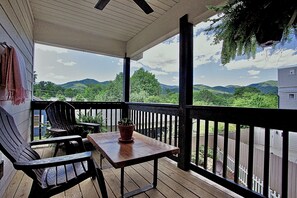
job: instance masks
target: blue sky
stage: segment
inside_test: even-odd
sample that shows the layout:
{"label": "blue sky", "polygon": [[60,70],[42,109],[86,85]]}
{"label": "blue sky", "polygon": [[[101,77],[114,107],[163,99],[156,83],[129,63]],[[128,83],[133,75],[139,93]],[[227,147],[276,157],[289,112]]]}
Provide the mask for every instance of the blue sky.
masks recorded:
{"label": "blue sky", "polygon": [[[277,68],[297,66],[297,41],[295,37],[292,37],[292,41],[284,45],[278,44],[273,48],[259,48],[255,59],[247,59],[244,57],[238,57],[233,61],[223,66],[220,62],[220,54],[221,44],[215,45],[212,44],[212,38],[203,31],[210,23],[204,22],[195,26],[194,31],[194,84],[203,84],[211,86],[244,85],[271,80],[277,80]],[[100,81],[114,80],[116,75],[122,71],[123,65],[122,59],[84,52],[54,47],[36,44],[35,49],[34,69],[37,74],[37,82],[44,81],[50,81],[59,84],[71,81],[89,78]],[[144,52],[142,60],[131,62],[131,74],[142,66],[145,70],[152,72],[161,83],[169,85],[178,85],[178,58],[179,44],[178,37],[176,36]]]}

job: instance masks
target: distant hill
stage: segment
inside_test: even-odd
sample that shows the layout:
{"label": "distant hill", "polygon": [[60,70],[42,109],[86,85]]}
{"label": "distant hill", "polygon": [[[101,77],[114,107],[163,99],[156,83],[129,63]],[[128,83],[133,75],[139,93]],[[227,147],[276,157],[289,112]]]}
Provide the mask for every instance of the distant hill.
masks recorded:
{"label": "distant hill", "polygon": [[[195,91],[204,90],[208,90],[212,92],[219,93],[221,93],[234,94],[236,88],[241,86],[236,85],[220,86],[215,86],[213,87],[205,85],[199,84],[197,84],[193,86],[193,90]],[[77,89],[81,89],[85,88],[89,85],[94,84],[99,84],[106,85],[110,83],[112,81],[106,81],[100,82],[96,80],[92,79],[82,79],[84,80],[72,81],[59,85],[66,89],[68,88]],[[270,81],[261,82],[248,85],[248,87],[253,87],[259,89],[261,92],[266,94],[269,93],[277,94],[278,90],[277,85],[277,81],[270,80]],[[179,89],[179,87],[174,85],[170,85],[160,84],[163,92],[167,90],[177,93]]]}
{"label": "distant hill", "polygon": [[73,81],[65,83],[60,85],[61,86],[66,89],[68,88],[77,89],[81,89],[85,88],[89,85],[94,84],[99,84],[106,85],[111,82],[110,81],[106,81],[100,82],[96,80],[92,79],[82,79],[84,80]]}
{"label": "distant hill", "polygon": [[254,87],[258,89],[262,92],[267,94],[268,93],[272,93],[277,94],[278,92],[278,90],[277,81],[271,81],[273,80],[269,81],[268,81],[260,83],[252,84],[248,86],[253,87]]}
{"label": "distant hill", "polygon": [[[199,84],[197,84],[193,86],[193,90],[195,91],[204,90],[208,90],[212,92],[219,93],[235,94],[234,93],[236,88],[240,87],[242,87],[237,85],[219,86],[215,86],[213,87],[205,85]],[[277,94],[278,90],[277,85],[277,81],[269,80],[271,81],[267,81],[253,84],[251,84],[246,87],[253,87],[259,89],[262,93],[269,94],[267,93]],[[162,90],[169,89],[169,90],[174,92],[178,92],[179,89],[178,86],[170,86],[162,84],[161,83]]]}

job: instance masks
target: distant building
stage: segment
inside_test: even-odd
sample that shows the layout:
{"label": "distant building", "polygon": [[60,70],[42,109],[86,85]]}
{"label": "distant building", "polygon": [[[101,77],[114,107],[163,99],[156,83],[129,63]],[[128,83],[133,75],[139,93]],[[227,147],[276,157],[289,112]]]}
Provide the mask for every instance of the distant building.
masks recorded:
{"label": "distant building", "polygon": [[[279,105],[279,109],[297,109],[297,66],[295,67],[282,68],[278,69],[278,87]],[[294,134],[290,133],[289,142],[289,150],[294,152],[297,153],[297,134]],[[275,131],[275,133],[273,133],[275,142],[275,147],[281,147],[282,136],[282,132],[280,131]],[[297,156],[296,159],[294,160],[297,160]]]}
{"label": "distant building", "polygon": [[279,109],[297,109],[297,67],[292,67],[288,68],[284,68],[278,69],[278,87],[279,105]]}

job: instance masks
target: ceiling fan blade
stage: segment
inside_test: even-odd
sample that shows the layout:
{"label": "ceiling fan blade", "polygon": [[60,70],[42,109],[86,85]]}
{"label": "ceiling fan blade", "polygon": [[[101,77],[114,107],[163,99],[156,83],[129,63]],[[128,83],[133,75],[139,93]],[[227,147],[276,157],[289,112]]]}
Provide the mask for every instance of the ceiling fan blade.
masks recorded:
{"label": "ceiling fan blade", "polygon": [[110,0],[100,0],[96,3],[95,7],[96,9],[103,10],[105,6],[109,3]]}
{"label": "ceiling fan blade", "polygon": [[132,0],[147,14],[149,14],[153,12],[154,11],[145,0]]}

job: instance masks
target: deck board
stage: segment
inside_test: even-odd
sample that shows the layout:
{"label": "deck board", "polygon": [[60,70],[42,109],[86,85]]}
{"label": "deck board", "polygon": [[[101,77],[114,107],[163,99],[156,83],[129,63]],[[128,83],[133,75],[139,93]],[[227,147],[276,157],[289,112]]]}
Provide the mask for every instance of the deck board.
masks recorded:
{"label": "deck board", "polygon": [[[218,198],[241,197],[236,194],[212,182],[197,174],[190,171],[186,172],[176,167],[176,162],[166,158],[159,159],[158,172],[158,184],[156,189],[152,189],[144,193],[138,195],[133,197],[140,198],[147,198],[151,197],[156,198],[176,198],[185,197],[187,198],[196,197]],[[153,161],[143,163],[125,168],[125,192],[131,191],[135,189],[146,185],[152,182],[153,176],[152,172],[153,170]],[[87,198],[92,198],[99,197],[100,193],[100,190],[98,186],[97,180],[88,179],[83,182],[64,192],[54,196],[54,198],[74,198],[78,197]],[[28,197],[31,188],[32,180],[21,171],[17,171],[14,177],[6,191],[4,197],[15,198]],[[104,158],[102,167],[104,176],[105,177],[108,196],[112,198],[120,197],[120,169],[114,169]],[[43,157],[49,157],[53,154],[54,146],[49,147],[40,147],[35,150]],[[95,150],[93,153],[93,157],[99,165],[99,153]]]}

